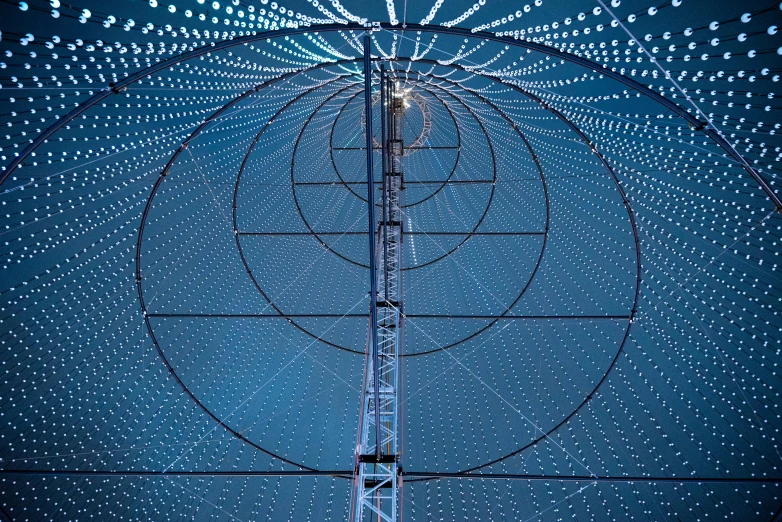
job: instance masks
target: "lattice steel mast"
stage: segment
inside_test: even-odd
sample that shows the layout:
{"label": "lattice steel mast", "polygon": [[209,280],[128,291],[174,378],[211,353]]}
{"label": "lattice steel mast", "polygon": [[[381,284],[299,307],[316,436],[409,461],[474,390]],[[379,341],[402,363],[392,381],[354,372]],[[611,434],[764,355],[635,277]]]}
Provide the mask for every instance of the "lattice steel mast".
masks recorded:
{"label": "lattice steel mast", "polygon": [[354,493],[352,499],[351,518],[354,522],[377,521],[396,522],[399,512],[399,491],[401,484],[401,466],[398,442],[398,394],[400,377],[397,362],[401,352],[402,330],[401,318],[402,302],[402,221],[400,201],[403,184],[402,162],[403,148],[401,121],[405,107],[402,99],[395,94],[393,84],[387,80],[383,65],[380,73],[381,143],[383,172],[382,183],[382,218],[376,222],[374,199],[372,113],[370,39],[367,34],[364,40],[365,106],[368,195],[370,234],[370,268],[371,290],[369,347],[362,393],[362,405],[358,448],[354,474]]}

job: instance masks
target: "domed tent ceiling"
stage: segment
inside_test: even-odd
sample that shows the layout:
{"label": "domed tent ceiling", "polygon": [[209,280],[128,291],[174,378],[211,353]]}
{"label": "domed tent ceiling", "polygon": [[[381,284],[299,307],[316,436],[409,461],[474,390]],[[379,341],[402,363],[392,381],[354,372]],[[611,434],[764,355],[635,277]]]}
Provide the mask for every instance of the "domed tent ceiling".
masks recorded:
{"label": "domed tent ceiling", "polygon": [[[2,234],[1,514],[9,520],[346,520],[350,507],[368,337],[369,285],[367,145],[362,39],[368,22],[382,22],[371,33],[374,144],[380,145],[379,66],[405,95],[403,220],[404,344],[400,364],[401,517],[406,520],[712,519],[771,520],[780,515],[780,300],[780,103],[780,4],[676,0],[655,5],[635,1],[431,2],[216,1],[79,3],[33,1],[0,3],[0,74]],[[373,152],[377,208],[382,200],[381,153]]]}

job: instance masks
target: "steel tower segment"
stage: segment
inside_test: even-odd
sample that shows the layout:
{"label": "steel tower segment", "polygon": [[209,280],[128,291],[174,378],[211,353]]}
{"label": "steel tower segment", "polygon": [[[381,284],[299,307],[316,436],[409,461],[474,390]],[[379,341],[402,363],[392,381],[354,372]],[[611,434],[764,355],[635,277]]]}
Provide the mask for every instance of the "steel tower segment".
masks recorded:
{"label": "steel tower segment", "polygon": [[[393,92],[393,86],[386,80],[385,69],[380,68],[381,145],[383,171],[382,182],[382,215],[377,223],[370,217],[370,256],[371,304],[367,360],[362,393],[359,437],[354,474],[354,491],[351,504],[351,521],[356,522],[371,521],[396,522],[399,512],[399,492],[401,484],[401,466],[398,442],[398,398],[399,382],[398,361],[401,350],[402,286],[401,269],[402,265],[403,235],[401,207],[401,195],[403,180],[402,164],[403,146],[401,120],[405,107],[402,97]],[[372,110],[370,40],[368,34],[364,40],[364,57],[368,191],[369,216],[374,215],[374,200]]]}

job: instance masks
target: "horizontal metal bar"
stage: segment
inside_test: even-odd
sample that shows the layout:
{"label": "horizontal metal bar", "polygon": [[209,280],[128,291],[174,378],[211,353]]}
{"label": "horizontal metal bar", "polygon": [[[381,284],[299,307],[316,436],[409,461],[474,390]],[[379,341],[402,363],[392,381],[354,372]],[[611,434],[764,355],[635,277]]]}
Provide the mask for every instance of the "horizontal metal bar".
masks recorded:
{"label": "horizontal metal bar", "polygon": [[[402,314],[406,319],[443,319],[498,320],[630,320],[630,316],[612,315],[463,315],[441,314]],[[150,313],[146,315],[151,318],[237,318],[260,319],[285,319],[292,318],[296,319],[319,318],[369,318],[368,314],[355,313],[343,314],[288,314],[284,315],[274,314],[230,314],[208,313]]]}
{"label": "horizontal metal bar", "polygon": [[[446,184],[450,185],[457,184],[489,184],[500,183],[506,181],[529,181],[524,179],[518,180],[431,180],[425,180],[405,179],[405,185],[416,184],[436,184],[441,185]],[[320,182],[294,182],[293,185],[298,186],[343,186],[348,185],[353,186],[366,185],[366,181],[322,181]],[[381,185],[383,181],[375,181],[374,185]],[[283,187],[288,185],[279,185]]]}
{"label": "horizontal metal bar", "polygon": [[410,231],[412,232],[403,231],[402,235],[406,236],[411,235],[435,235],[439,236],[446,235],[456,235],[463,236],[461,235],[482,236],[509,236],[522,235],[526,236],[533,235],[545,235],[546,231],[530,231],[508,232],[471,232],[467,231],[457,232],[449,232],[439,231],[435,232],[421,231]]}
{"label": "horizontal metal bar", "polygon": [[366,235],[369,233],[365,231],[331,231],[317,232],[313,233],[308,231],[304,232],[237,232],[238,235],[243,236],[312,236],[316,235],[321,236],[331,236],[354,235]]}
{"label": "horizontal metal bar", "polygon": [[[462,236],[466,235],[477,236],[514,236],[521,235],[525,236],[536,235],[546,235],[544,231],[494,232],[478,232],[462,231],[456,232],[434,231],[413,231],[409,232],[403,231],[401,235],[408,236],[414,235],[439,236]],[[364,235],[369,233],[366,231],[316,231],[314,235],[312,232],[270,232],[237,232],[241,236],[313,236],[311,235],[323,236]]]}
{"label": "horizontal metal bar", "polygon": [[[436,150],[457,149],[461,147],[456,146],[412,146],[410,147],[403,147],[404,150]],[[332,150],[366,150],[366,147],[333,147]],[[381,147],[373,147],[373,150],[381,150]]]}
{"label": "horizontal metal bar", "polygon": [[[407,478],[425,480],[459,479],[486,480],[516,480],[558,482],[627,482],[688,483],[754,483],[765,484],[782,483],[782,477],[656,477],[634,476],[572,476],[554,475],[470,473],[421,472],[401,471],[401,475]],[[164,476],[227,477],[292,477],[323,476],[352,479],[353,470],[277,471],[179,471],[121,470],[116,471],[84,470],[50,470],[0,469],[0,475],[51,476],[124,476],[137,477]]]}
{"label": "horizontal metal bar", "polygon": [[330,314],[288,314],[284,315],[276,314],[234,314],[204,313],[148,313],[146,317],[155,318],[243,318],[266,319],[286,319],[293,318],[297,319],[318,318],[367,318],[368,314],[353,313],[343,314],[334,313]]}
{"label": "horizontal metal bar", "polygon": [[484,473],[480,474],[460,473],[442,473],[412,472],[406,471],[402,474],[408,478],[419,478],[423,480],[460,479],[505,480],[547,481],[558,482],[637,482],[678,483],[782,483],[782,477],[773,478],[761,477],[748,477],[744,478],[732,477],[660,477],[626,476],[613,477],[607,476],[578,476],[507,474],[498,474]]}
{"label": "horizontal metal bar", "polygon": [[607,315],[531,315],[451,315],[428,314],[402,314],[406,319],[467,319],[490,320],[588,320],[630,320],[631,316]]}
{"label": "horizontal metal bar", "polygon": [[[170,470],[166,471],[142,470],[103,471],[97,470],[28,470],[0,469],[0,475],[65,476],[136,476],[140,477],[159,476],[186,476],[209,477],[293,477],[320,476],[326,476],[346,478],[352,478],[353,472],[340,470],[288,471],[180,471]],[[34,456],[28,460],[35,460]]]}

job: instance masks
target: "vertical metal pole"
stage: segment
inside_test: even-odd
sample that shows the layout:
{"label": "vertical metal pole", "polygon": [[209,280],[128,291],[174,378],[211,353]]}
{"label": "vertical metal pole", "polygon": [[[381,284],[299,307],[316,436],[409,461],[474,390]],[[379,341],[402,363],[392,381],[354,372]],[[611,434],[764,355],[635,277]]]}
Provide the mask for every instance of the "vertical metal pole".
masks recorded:
{"label": "vertical metal pole", "polygon": [[383,223],[384,265],[386,272],[384,279],[384,300],[388,301],[389,292],[388,271],[388,233],[387,224],[388,220],[387,207],[387,179],[386,175],[387,171],[387,121],[386,114],[388,109],[386,105],[388,102],[386,94],[386,77],[385,64],[381,62],[380,73],[380,95],[381,117],[381,145],[382,167],[382,190],[383,196],[382,201]]}
{"label": "vertical metal pole", "polygon": [[379,369],[377,319],[377,285],[375,251],[375,234],[376,222],[374,216],[374,206],[373,143],[372,118],[372,97],[371,42],[370,35],[366,33],[363,40],[364,55],[365,113],[366,126],[367,177],[368,199],[370,289],[370,313],[372,345],[374,401],[375,405],[375,435],[376,439],[375,450],[376,456],[379,460],[381,453],[379,387]]}
{"label": "vertical metal pole", "polygon": [[[372,337],[368,338],[367,351],[372,351],[372,358],[368,358],[362,392],[362,414],[356,463],[353,499],[351,503],[351,522],[368,522],[367,518],[381,522],[398,522],[400,475],[400,456],[397,442],[399,397],[398,393],[400,377],[397,365],[401,339],[400,335],[402,300],[401,283],[402,237],[401,214],[401,195],[403,146],[399,123],[404,113],[403,101],[395,99],[385,67],[381,67],[381,110],[383,166],[383,216],[379,223],[384,229],[378,232],[374,218],[371,223],[373,239],[370,246],[374,253],[372,311],[369,328]],[[369,37],[364,40],[366,92],[368,185],[370,193],[375,190],[372,176],[373,140],[371,126],[371,60],[369,56]],[[367,198],[371,209],[375,198]],[[382,239],[384,251],[379,252]]]}

